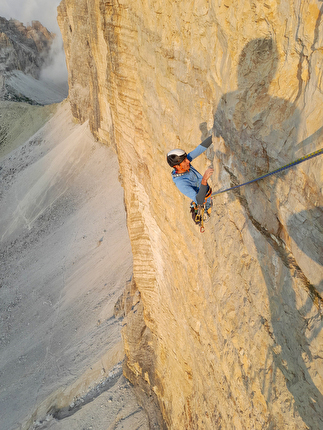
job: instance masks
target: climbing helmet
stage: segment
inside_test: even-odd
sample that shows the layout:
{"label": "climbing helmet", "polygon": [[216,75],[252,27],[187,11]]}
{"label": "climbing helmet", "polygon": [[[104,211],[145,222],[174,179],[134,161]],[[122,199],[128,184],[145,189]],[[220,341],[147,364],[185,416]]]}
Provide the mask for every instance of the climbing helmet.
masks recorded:
{"label": "climbing helmet", "polygon": [[176,165],[178,165],[183,161],[184,161],[187,156],[187,153],[181,149],[174,149],[167,153],[167,161],[170,166],[173,167]]}

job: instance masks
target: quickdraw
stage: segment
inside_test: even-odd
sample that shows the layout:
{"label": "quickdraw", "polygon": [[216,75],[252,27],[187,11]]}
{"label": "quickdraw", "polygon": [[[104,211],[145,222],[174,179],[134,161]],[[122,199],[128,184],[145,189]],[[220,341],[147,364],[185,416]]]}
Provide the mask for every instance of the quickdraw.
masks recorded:
{"label": "quickdraw", "polygon": [[191,211],[193,220],[196,224],[200,226],[200,232],[203,233],[205,232],[204,222],[205,223],[209,220],[209,216],[207,213],[205,206],[206,202],[211,195],[212,194],[212,190],[210,187],[209,190],[207,194],[206,195],[205,200],[203,205],[197,205],[193,200],[191,203]]}
{"label": "quickdraw", "polygon": [[200,226],[200,231],[201,233],[205,232],[204,221],[204,217],[205,209],[204,204],[202,207],[201,204],[198,208],[198,212],[196,213],[195,220],[196,224],[199,224]]}

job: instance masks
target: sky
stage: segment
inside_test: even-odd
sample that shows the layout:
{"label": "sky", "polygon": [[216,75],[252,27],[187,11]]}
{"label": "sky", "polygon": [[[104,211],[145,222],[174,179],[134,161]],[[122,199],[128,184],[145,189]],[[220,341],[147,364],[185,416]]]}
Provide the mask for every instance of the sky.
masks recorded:
{"label": "sky", "polygon": [[0,16],[8,19],[12,18],[20,21],[25,25],[34,20],[40,21],[49,31],[57,33],[60,31],[57,22],[57,7],[61,0],[0,0]]}
{"label": "sky", "polygon": [[25,26],[35,20],[37,20],[50,31],[56,33],[57,37],[54,44],[52,46],[51,57],[53,63],[47,68],[42,70],[41,79],[48,80],[59,85],[63,82],[67,82],[67,74],[65,58],[63,47],[62,39],[59,27],[57,23],[57,7],[62,0],[0,0],[0,16],[8,19],[12,18],[21,21]]}

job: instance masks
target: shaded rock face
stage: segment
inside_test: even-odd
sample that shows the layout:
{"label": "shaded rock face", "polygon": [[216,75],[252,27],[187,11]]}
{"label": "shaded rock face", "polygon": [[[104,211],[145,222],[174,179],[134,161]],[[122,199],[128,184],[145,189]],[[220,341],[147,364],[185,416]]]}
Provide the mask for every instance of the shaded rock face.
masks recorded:
{"label": "shaded rock face", "polygon": [[33,21],[31,26],[26,27],[20,22],[16,20],[10,20],[0,17],[0,73],[9,72],[15,70],[19,70],[36,78],[39,78],[40,70],[44,64],[52,42],[56,34],[50,33],[39,21]]}
{"label": "shaded rock face", "polygon": [[[213,129],[213,148],[192,163],[201,172],[213,161],[215,172],[211,182],[215,190],[255,178],[322,147],[322,58],[323,28],[321,3],[305,4],[287,0],[266,3],[221,1],[171,2],[87,1],[63,0],[59,8],[59,22],[63,35],[69,72],[70,99],[74,115],[81,121],[90,119],[92,131],[98,139],[114,146],[118,153],[134,261],[134,280],[140,294],[146,330],[141,328],[142,342],[132,340],[138,333],[131,325],[141,324],[134,314],[141,309],[129,308],[124,333],[127,356],[127,374],[132,371],[135,380],[141,378],[157,396],[165,422],[170,429],[317,429],[323,426],[322,332],[323,256],[323,157],[319,156],[285,172],[239,190],[220,195],[214,199],[213,213],[205,234],[201,235],[189,216],[189,200],[180,194],[172,182],[165,155],[172,148],[180,147],[189,152],[200,142],[202,128]],[[148,345],[147,362],[143,360],[142,345]]]}
{"label": "shaded rock face", "polygon": [[51,52],[56,35],[50,32],[38,21],[33,21],[31,26],[24,26],[21,22],[12,19],[8,20],[4,18],[0,17],[0,100],[21,101],[31,104],[48,104],[60,102],[67,96],[66,85],[62,83],[55,85],[55,83],[40,81],[41,73],[44,67],[53,66],[53,52]]}

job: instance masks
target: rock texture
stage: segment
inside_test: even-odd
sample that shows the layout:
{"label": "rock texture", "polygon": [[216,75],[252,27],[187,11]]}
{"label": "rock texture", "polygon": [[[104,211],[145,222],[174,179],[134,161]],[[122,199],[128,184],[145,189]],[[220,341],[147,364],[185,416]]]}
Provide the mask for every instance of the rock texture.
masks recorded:
{"label": "rock texture", "polygon": [[[70,100],[74,116],[82,122],[89,118],[92,132],[98,139],[116,148],[124,187],[128,226],[134,259],[134,280],[142,303],[129,309],[124,332],[125,344],[128,357],[126,374],[131,373],[156,394],[168,429],[318,429],[323,427],[323,352],[322,348],[323,240],[323,156],[312,159],[282,174],[215,198],[212,218],[204,235],[200,234],[190,218],[188,201],[173,185],[164,154],[175,146],[190,151],[199,143],[202,129],[214,130],[213,149],[195,161],[194,166],[201,171],[212,161],[216,170],[212,179],[214,190],[251,179],[322,147],[322,111],[323,7],[320,2],[268,1],[195,0],[191,1],[63,0],[59,8],[59,22],[63,35],[69,72]],[[133,342],[135,324],[141,327],[141,341]],[[135,314],[141,305],[145,326]],[[144,344],[147,349],[146,359],[140,347]]]}

